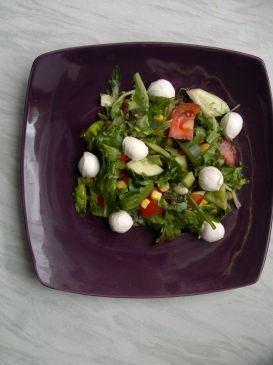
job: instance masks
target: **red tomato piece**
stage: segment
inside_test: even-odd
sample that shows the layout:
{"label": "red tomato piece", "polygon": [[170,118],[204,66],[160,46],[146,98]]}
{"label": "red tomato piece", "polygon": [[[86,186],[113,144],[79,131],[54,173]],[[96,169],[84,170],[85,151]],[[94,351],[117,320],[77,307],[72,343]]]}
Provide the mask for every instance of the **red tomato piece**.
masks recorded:
{"label": "red tomato piece", "polygon": [[126,170],[124,169],[120,171],[120,179],[124,181],[126,183],[128,183],[129,176],[126,174]]}
{"label": "red tomato piece", "polygon": [[237,154],[235,146],[232,142],[227,140],[228,139],[223,139],[220,144],[220,152],[222,157],[227,165],[234,166],[236,161],[236,158]]}
{"label": "red tomato piece", "polygon": [[129,157],[127,155],[122,153],[120,156],[120,161],[125,162],[129,160]]}
{"label": "red tomato piece", "polygon": [[191,193],[191,197],[194,202],[198,205],[200,205],[204,198],[205,197],[201,194],[197,193],[193,193],[192,195]]}
{"label": "red tomato piece", "polygon": [[146,198],[150,200],[150,204],[146,207],[148,208],[144,208],[140,206],[140,210],[142,215],[146,217],[155,216],[153,215],[161,214],[165,211],[163,207],[158,206],[158,201],[151,199],[151,195],[150,195]]}
{"label": "red tomato piece", "polygon": [[100,195],[97,200],[97,204],[101,207],[104,207],[105,202],[103,196]]}
{"label": "red tomato piece", "polygon": [[200,111],[201,109],[199,105],[194,103],[185,103],[177,106],[172,113],[171,122],[169,133],[169,137],[176,138],[174,139],[192,140],[193,138],[194,120],[196,116]]}

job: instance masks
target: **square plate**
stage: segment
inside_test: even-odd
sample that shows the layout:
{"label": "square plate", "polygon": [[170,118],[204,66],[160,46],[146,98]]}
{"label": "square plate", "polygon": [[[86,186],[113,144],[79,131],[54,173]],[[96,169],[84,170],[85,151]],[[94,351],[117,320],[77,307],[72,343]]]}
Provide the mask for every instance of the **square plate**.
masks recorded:
{"label": "square plate", "polygon": [[[167,43],[126,43],[82,47],[60,50],[41,55],[33,63],[28,86],[24,118],[21,163],[21,180],[24,215],[29,243],[32,250],[34,264],[40,281],[46,286],[57,289],[91,295],[137,297],[155,297],[176,296],[210,292],[244,286],[256,282],[262,270],[269,241],[272,204],[273,170],[272,161],[273,151],[272,108],[269,84],[264,64],[260,58],[227,50],[198,46]],[[111,232],[106,219],[79,216],[74,209],[72,193],[76,180],[77,164],[84,147],[79,135],[91,121],[95,121],[99,106],[99,93],[106,91],[113,66],[119,64],[122,72],[122,90],[129,90],[132,85],[132,75],[138,70],[147,86],[152,81],[161,78],[170,80],[177,90],[181,87],[200,87],[221,97],[232,107],[241,103],[240,112],[244,119],[244,129],[236,140],[240,158],[246,166],[245,175],[251,182],[238,193],[243,207],[239,210],[235,210],[223,221],[227,235],[218,243],[210,244],[186,234],[176,240],[155,249],[151,248],[154,233],[143,227],[136,227],[122,235]]]}

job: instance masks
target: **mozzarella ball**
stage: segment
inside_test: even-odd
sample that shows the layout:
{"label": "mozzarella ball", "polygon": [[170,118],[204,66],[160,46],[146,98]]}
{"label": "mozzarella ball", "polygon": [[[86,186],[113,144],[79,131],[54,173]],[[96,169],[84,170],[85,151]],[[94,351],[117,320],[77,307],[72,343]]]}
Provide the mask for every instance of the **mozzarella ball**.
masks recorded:
{"label": "mozzarella ball", "polygon": [[220,223],[212,222],[215,224],[216,228],[214,230],[209,223],[205,222],[204,222],[201,229],[200,233],[200,237],[204,239],[205,241],[210,242],[214,242],[219,240],[223,238],[225,234],[225,230],[223,225]]}
{"label": "mozzarella ball", "polygon": [[220,170],[215,167],[211,166],[209,166],[201,169],[198,176],[199,180],[199,184],[202,189],[206,191],[218,191],[223,184],[224,180],[223,176]]}
{"label": "mozzarella ball", "polygon": [[133,221],[132,217],[125,211],[121,210],[120,211],[112,213],[109,217],[109,224],[111,228],[114,232],[120,233],[124,233],[128,231],[133,225]]}
{"label": "mozzarella ball", "polygon": [[175,186],[174,189],[175,192],[180,195],[184,195],[188,193],[188,188],[186,188],[183,184],[179,184]]}
{"label": "mozzarella ball", "polygon": [[160,79],[151,83],[147,91],[151,96],[156,96],[168,98],[174,98],[175,96],[175,90],[173,86],[169,81],[164,79]]}
{"label": "mozzarella ball", "polygon": [[234,139],[240,132],[242,128],[243,124],[243,120],[240,114],[239,114],[235,112],[228,112],[221,120],[220,124],[223,129],[223,132],[226,137],[230,139]]}
{"label": "mozzarella ball", "polygon": [[82,177],[89,177],[93,178],[94,177],[98,174],[100,167],[99,161],[97,157],[93,154],[89,152],[84,152],[80,160],[79,159],[78,167]]}
{"label": "mozzarella ball", "polygon": [[145,143],[134,137],[129,136],[125,137],[122,143],[124,153],[131,159],[136,161],[144,159],[148,154],[148,148],[145,144]]}

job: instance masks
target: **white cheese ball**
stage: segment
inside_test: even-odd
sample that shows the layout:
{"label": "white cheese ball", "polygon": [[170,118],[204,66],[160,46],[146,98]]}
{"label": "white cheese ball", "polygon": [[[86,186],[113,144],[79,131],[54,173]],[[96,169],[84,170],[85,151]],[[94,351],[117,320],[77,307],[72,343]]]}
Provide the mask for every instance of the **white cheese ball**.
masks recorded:
{"label": "white cheese ball", "polygon": [[173,86],[169,81],[164,79],[160,79],[151,83],[147,91],[151,96],[156,96],[168,98],[174,98],[175,96],[175,90]]}
{"label": "white cheese ball", "polygon": [[220,124],[223,129],[223,132],[226,137],[230,139],[234,139],[241,132],[243,124],[243,120],[241,116],[241,115],[235,112],[229,112],[222,118]]}
{"label": "white cheese ball", "polygon": [[128,231],[133,225],[133,221],[132,217],[125,211],[121,210],[120,211],[112,213],[109,217],[109,224],[111,228],[114,232],[120,233],[124,233]]}
{"label": "white cheese ball", "polygon": [[220,170],[215,167],[212,166],[208,166],[201,169],[198,176],[199,180],[199,184],[202,189],[206,191],[219,191],[220,187],[223,185],[224,179],[222,174]]}
{"label": "white cheese ball", "polygon": [[215,224],[216,228],[214,230],[208,222],[204,222],[201,229],[200,233],[200,237],[204,239],[205,241],[210,242],[214,242],[219,240],[223,238],[225,234],[225,230],[223,225],[220,223],[212,222]]}
{"label": "white cheese ball", "polygon": [[144,159],[148,154],[148,148],[143,141],[140,140],[134,137],[128,136],[126,137],[125,137],[122,143],[124,154],[125,154],[131,159],[136,161]]}
{"label": "white cheese ball", "polygon": [[188,193],[188,188],[186,188],[183,184],[179,184],[175,186],[174,189],[175,192],[180,195],[184,195]]}
{"label": "white cheese ball", "polygon": [[98,173],[100,168],[100,164],[98,158],[93,154],[89,152],[84,152],[80,160],[79,159],[78,167],[82,177],[91,177],[91,178],[95,177]]}

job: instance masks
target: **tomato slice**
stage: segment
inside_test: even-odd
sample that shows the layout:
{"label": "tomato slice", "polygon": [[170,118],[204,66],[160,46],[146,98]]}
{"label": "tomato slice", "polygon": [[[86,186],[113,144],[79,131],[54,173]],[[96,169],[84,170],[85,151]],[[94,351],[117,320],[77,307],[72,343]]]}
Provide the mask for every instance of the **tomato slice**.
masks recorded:
{"label": "tomato slice", "polygon": [[163,207],[158,206],[158,201],[151,199],[151,195],[150,195],[146,198],[150,200],[150,204],[146,207],[148,208],[144,208],[140,206],[140,210],[142,215],[146,217],[150,217],[158,214],[162,214],[165,211]]}
{"label": "tomato slice", "polygon": [[126,183],[128,183],[129,177],[126,173],[126,171],[127,170],[124,169],[120,170],[120,179],[124,181]]}
{"label": "tomato slice", "polygon": [[192,200],[198,205],[200,205],[204,198],[205,197],[201,194],[197,193],[193,193],[191,196]]}
{"label": "tomato slice", "polygon": [[129,160],[129,157],[127,155],[122,153],[120,156],[120,161],[125,162]]}
{"label": "tomato slice", "polygon": [[199,105],[194,103],[185,103],[177,106],[172,113],[171,122],[169,133],[169,137],[177,139],[192,140],[193,138],[194,120],[196,116],[200,111],[201,109]]}
{"label": "tomato slice", "polygon": [[237,154],[236,149],[234,144],[226,139],[223,139],[220,143],[220,152],[222,157],[227,165],[234,166],[236,161]]}
{"label": "tomato slice", "polygon": [[103,197],[104,196],[99,195],[101,196],[98,196],[97,200],[97,204],[101,207],[104,207],[105,203],[105,201]]}

